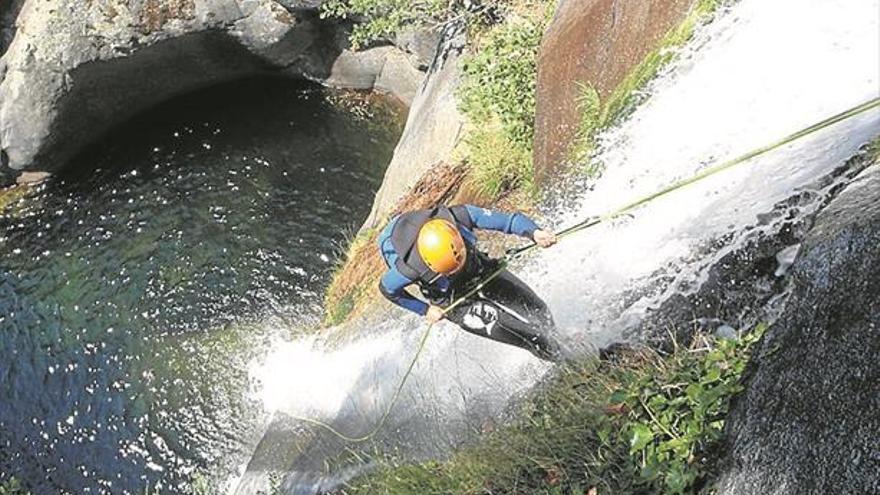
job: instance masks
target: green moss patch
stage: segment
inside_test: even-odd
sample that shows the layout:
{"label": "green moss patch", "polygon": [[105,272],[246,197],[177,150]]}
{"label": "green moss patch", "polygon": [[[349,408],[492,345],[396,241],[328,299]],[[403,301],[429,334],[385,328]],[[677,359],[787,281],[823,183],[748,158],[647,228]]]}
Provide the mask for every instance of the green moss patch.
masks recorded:
{"label": "green moss patch", "polygon": [[5,189],[0,189],[0,215],[8,213],[7,209],[26,196],[33,189],[29,186],[25,185],[18,185],[16,186],[12,186]]}

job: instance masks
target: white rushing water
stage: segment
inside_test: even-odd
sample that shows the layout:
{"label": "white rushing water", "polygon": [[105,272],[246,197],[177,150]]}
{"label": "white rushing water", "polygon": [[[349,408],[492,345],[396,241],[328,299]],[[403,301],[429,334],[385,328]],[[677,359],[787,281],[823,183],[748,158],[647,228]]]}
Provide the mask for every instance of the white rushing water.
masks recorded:
{"label": "white rushing water", "polygon": [[[774,141],[825,118],[880,95],[880,3],[876,0],[741,0],[700,31],[679,58],[649,89],[651,95],[626,122],[602,135],[599,160],[606,168],[600,179],[547,217],[559,228],[611,210],[710,166]],[[842,165],[859,147],[880,133],[880,113],[875,109],[656,201],[636,211],[630,219],[571,236],[552,249],[541,252],[514,270],[545,298],[567,342],[598,346],[632,331],[645,314],[675,292],[698,289],[709,265],[756,233],[779,227],[758,222],[759,215]],[[268,359],[254,366],[254,378],[263,385],[259,393],[268,411],[338,420],[339,427],[355,434],[366,429],[386,404],[415,349],[424,326],[418,319],[393,309],[384,325],[364,332],[366,336],[336,350],[325,351],[311,339],[280,345]],[[513,397],[530,387],[549,367],[524,351],[483,340],[445,324],[436,329],[387,428],[414,445],[440,442],[497,415]],[[653,275],[664,272],[674,283],[653,284]],[[348,411],[360,411],[360,420],[346,422]],[[715,249],[704,249],[724,234],[727,238]],[[414,446],[413,451],[429,456],[431,448]],[[638,292],[640,297],[623,297]]]}

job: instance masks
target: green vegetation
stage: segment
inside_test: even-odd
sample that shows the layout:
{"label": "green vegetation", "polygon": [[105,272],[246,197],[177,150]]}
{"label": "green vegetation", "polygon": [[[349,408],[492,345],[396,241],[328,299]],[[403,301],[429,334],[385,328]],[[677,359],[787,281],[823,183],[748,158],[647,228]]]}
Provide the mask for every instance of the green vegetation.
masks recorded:
{"label": "green vegetation", "polygon": [[333,304],[327,306],[328,311],[324,323],[327,326],[333,326],[343,323],[351,314],[355,306],[355,295],[352,291],[344,295],[340,300]]}
{"label": "green vegetation", "polygon": [[463,64],[463,81],[458,92],[460,108],[471,124],[472,130],[465,139],[466,151],[465,159],[471,166],[471,181],[481,193],[493,200],[509,190],[519,189],[531,192],[534,188],[532,157],[535,111],[535,94],[537,74],[537,55],[546,22],[553,10],[552,3],[545,2],[542,9],[524,17],[511,15],[507,20],[489,29],[483,36],[477,49],[465,57]]}
{"label": "green vegetation", "polygon": [[468,180],[479,193],[489,199],[496,199],[506,192],[518,189],[529,195],[536,192],[533,169],[531,146],[512,142],[494,120],[472,129],[464,141],[467,150],[465,157],[471,164]]}
{"label": "green vegetation", "polygon": [[598,92],[588,83],[579,84],[580,97],[578,102],[582,116],[576,140],[569,153],[569,162],[585,164],[585,171],[591,175],[599,172],[588,162],[595,146],[595,137],[600,131],[613,125],[630,114],[645,97],[640,91],[658,74],[660,70],[674,60],[677,55],[677,50],[693,37],[695,30],[698,26],[711,20],[715,12],[724,0],[699,0],[684,21],[665,35],[657,47],[647,54],[643,60],[631,70],[603,102],[600,98]]}
{"label": "green vegetation", "polygon": [[353,48],[360,49],[375,41],[383,39],[392,39],[399,33],[408,27],[417,26],[438,25],[468,13],[461,2],[449,2],[445,0],[331,0],[321,5],[321,18],[331,17],[361,21],[354,26],[350,38]]}
{"label": "green vegetation", "polygon": [[391,0],[331,0],[321,5],[321,18],[336,17],[334,18],[363,20],[354,26],[349,39],[354,49],[360,49],[374,41],[384,38],[392,38],[406,26],[415,23],[422,23],[424,18],[433,19],[443,10],[442,2],[433,0],[423,1]]}
{"label": "green vegetation", "polygon": [[580,168],[581,172],[588,176],[592,176],[598,173],[590,159],[595,149],[595,137],[605,126],[602,121],[603,110],[601,100],[597,90],[591,85],[579,83],[578,88],[579,95],[577,101],[578,108],[581,114],[581,118],[572,148],[569,152],[569,160]]}
{"label": "green vegetation", "polygon": [[12,186],[5,189],[0,189],[0,215],[6,214],[7,207],[11,207],[13,205],[32,191],[32,187],[25,185],[19,185],[15,186]]}
{"label": "green vegetation", "polygon": [[463,80],[458,92],[460,108],[469,120],[471,129],[464,141],[461,159],[471,165],[471,182],[477,191],[492,200],[511,190],[533,191],[532,145],[534,128],[537,54],[545,25],[554,10],[555,1],[547,0],[495,0],[468,7],[463,2],[390,0],[332,0],[322,6],[322,16],[360,19],[349,38],[356,49],[376,40],[392,38],[401,31],[412,26],[427,27],[461,19],[469,26],[471,35],[469,50],[463,61]]}
{"label": "green vegetation", "polygon": [[543,31],[543,19],[512,19],[488,30],[477,51],[466,56],[463,65],[464,80],[459,92],[460,108],[472,121],[485,122],[497,118],[505,135],[513,142],[530,146],[534,130],[536,77],[537,67],[536,57]]}
{"label": "green vegetation", "polygon": [[14,477],[5,479],[0,476],[0,495],[26,495],[30,493],[22,487],[20,482]]}
{"label": "green vegetation", "polygon": [[700,0],[682,23],[667,34],[656,48],[649,53],[627,76],[615,89],[604,104],[600,118],[601,125],[606,126],[629,114],[641,99],[637,91],[641,89],[656,76],[659,70],[675,59],[677,53],[675,49],[680,47],[692,38],[696,27],[710,19],[715,11],[721,5],[721,0]]}
{"label": "green vegetation", "polygon": [[876,137],[866,145],[865,150],[870,161],[880,161],[880,135]]}
{"label": "green vegetation", "polygon": [[369,302],[369,290],[374,288],[378,277],[383,271],[383,263],[376,250],[376,241],[379,233],[378,229],[368,229],[350,238],[346,244],[348,248],[345,252],[341,252],[336,256],[337,262],[330,286],[325,292],[324,305],[326,312],[323,325],[328,326],[336,325],[345,321],[355,312]]}
{"label": "green vegetation", "polygon": [[523,493],[565,494],[692,493],[706,492],[731,397],[742,389],[741,376],[753,346],[765,329],[760,326],[739,339],[719,340],[699,335],[688,348],[679,348],[665,356],[643,349],[618,352],[610,362],[591,361],[561,370],[527,402],[514,422],[483,437],[478,444],[458,452],[446,461],[394,466],[391,460],[378,472],[354,481],[344,493],[442,494]]}

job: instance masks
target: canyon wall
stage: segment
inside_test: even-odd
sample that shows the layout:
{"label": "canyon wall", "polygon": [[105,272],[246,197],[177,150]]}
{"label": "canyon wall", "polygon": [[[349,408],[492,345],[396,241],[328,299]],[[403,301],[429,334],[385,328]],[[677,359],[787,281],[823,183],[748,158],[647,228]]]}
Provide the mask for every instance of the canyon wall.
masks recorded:
{"label": "canyon wall", "polygon": [[85,146],[130,117],[164,100],[217,83],[253,75],[274,74],[307,79],[335,87],[354,89],[375,89],[388,92],[410,105],[424,80],[425,58],[434,55],[429,43],[410,42],[401,48],[388,44],[357,52],[348,49],[348,25],[319,17],[319,2],[260,0],[108,0],[99,2],[26,0],[13,2],[0,20],[0,137],[1,174],[11,178],[23,170],[57,171]]}

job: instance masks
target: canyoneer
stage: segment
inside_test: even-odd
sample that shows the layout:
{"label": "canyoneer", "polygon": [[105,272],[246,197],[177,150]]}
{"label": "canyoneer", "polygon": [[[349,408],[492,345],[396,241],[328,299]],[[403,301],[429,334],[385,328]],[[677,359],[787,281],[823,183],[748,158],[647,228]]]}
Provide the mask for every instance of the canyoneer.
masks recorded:
{"label": "canyoneer", "polygon": [[[433,208],[412,211],[395,216],[383,230],[378,239],[379,248],[388,268],[380,282],[380,290],[387,299],[408,310],[423,316],[432,324],[445,318],[473,334],[528,350],[541,359],[554,361],[560,357],[559,345],[551,337],[554,326],[552,316],[544,302],[524,283],[504,269],[484,287],[447,312],[442,309],[475,287],[479,282],[498,269],[498,261],[477,249],[477,239],[473,229],[492,230],[524,237],[545,248],[552,246],[557,239],[554,233],[540,229],[534,221],[522,213],[510,214],[469,205],[446,206],[440,205]],[[405,289],[414,283],[427,301],[420,300]]]}

